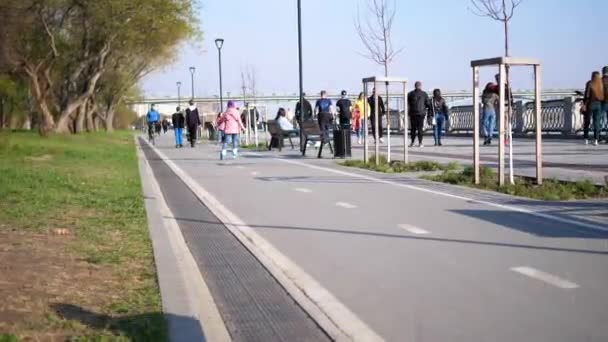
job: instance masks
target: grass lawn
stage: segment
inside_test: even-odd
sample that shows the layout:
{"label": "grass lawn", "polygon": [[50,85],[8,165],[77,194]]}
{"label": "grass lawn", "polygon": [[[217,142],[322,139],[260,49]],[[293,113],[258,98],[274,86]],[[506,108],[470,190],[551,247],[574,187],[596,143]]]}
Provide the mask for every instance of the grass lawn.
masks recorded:
{"label": "grass lawn", "polygon": [[33,133],[18,132],[14,133],[0,132],[0,275],[0,341],[25,340],[118,340],[167,341],[165,320],[162,314],[151,245],[148,232],[132,132],[126,132],[55,136],[44,139]]}

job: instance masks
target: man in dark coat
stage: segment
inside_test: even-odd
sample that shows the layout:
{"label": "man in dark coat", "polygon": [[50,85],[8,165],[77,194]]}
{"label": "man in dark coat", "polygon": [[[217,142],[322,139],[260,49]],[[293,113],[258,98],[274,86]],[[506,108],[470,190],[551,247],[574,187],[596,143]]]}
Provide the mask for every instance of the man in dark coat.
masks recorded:
{"label": "man in dark coat", "polygon": [[190,106],[186,109],[186,116],[185,118],[189,136],[188,138],[192,147],[194,147],[197,139],[197,132],[198,128],[201,124],[198,110],[195,105],[192,99],[189,103]]}
{"label": "man in dark coat", "polygon": [[[369,117],[371,122],[372,131],[372,135],[375,140],[376,134],[376,106],[375,102],[376,90],[374,87],[372,94],[368,99],[368,103],[370,108],[370,113]],[[378,128],[377,126],[378,132],[379,142],[382,143],[384,142],[382,138],[383,136],[383,129],[382,118],[385,114],[386,111],[384,102],[381,96],[378,94]]]}
{"label": "man in dark coat", "polygon": [[414,145],[415,138],[418,137],[419,147],[424,147],[422,143],[423,137],[424,121],[429,111],[431,106],[428,95],[424,90],[423,92],[421,82],[417,81],[415,84],[415,89],[409,93],[407,98],[408,104],[408,113],[411,125],[411,142],[410,146]]}

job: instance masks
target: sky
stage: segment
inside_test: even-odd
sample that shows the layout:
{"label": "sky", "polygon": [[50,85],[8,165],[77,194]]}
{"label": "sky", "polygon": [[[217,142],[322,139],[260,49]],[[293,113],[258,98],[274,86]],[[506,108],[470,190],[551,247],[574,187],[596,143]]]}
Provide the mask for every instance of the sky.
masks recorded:
{"label": "sky", "polygon": [[[241,92],[241,71],[247,68],[255,69],[258,92],[264,95],[298,93],[298,53],[296,0],[202,0],[198,9],[203,35],[203,41],[185,43],[178,49],[174,63],[148,75],[140,84],[146,97],[177,96],[176,81],[182,81],[182,96],[189,97],[191,86],[189,66],[196,67],[194,86],[196,96],[211,96],[219,94],[218,53],[213,40],[219,37],[225,39],[222,55],[224,99],[233,97]],[[505,50],[501,23],[472,14],[469,0],[396,0],[397,11],[393,31],[393,44],[404,49],[388,68],[391,76],[421,81],[425,89],[440,88],[445,91],[472,90],[470,60],[501,56]],[[539,59],[542,65],[542,85],[544,89],[582,88],[594,70],[608,64],[608,50],[606,18],[608,11],[608,0],[524,0],[510,23],[510,49],[513,56]],[[383,68],[362,56],[365,50],[353,25],[358,12],[365,18],[367,0],[302,0],[304,90],[310,95],[323,89],[335,94],[344,88],[352,93],[361,91],[361,78],[383,74]],[[530,68],[515,68],[512,75],[514,89],[532,89],[534,80]],[[486,68],[481,71],[482,83],[492,81],[496,68]]]}

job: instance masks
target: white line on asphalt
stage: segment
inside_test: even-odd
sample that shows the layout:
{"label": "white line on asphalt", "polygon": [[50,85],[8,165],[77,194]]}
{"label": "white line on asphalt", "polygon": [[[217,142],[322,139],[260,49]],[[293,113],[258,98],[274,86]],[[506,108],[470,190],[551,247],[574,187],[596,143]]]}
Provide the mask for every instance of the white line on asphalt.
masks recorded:
{"label": "white line on asphalt", "polygon": [[399,227],[409,232],[410,233],[420,235],[430,234],[430,232],[426,230],[410,225],[406,224],[399,224]]}
{"label": "white line on asphalt", "polygon": [[347,209],[353,209],[357,208],[357,206],[353,204],[345,202],[336,202],[335,205],[339,207],[341,207]]}
{"label": "white line on asphalt", "polygon": [[148,144],[169,167],[216,216],[230,231],[271,273],[294,299],[325,331],[333,340],[340,341],[352,340],[357,341],[384,341],[380,336],[317,281],[282,253],[253,229],[247,225],[206,190],[161,151],[155,147]]}
{"label": "white line on asphalt", "polygon": [[551,274],[538,270],[534,268],[525,266],[519,267],[514,267],[509,270],[528,276],[535,279],[540,280],[551,285],[564,289],[574,289],[579,287],[579,285],[570,281],[563,279]]}
{"label": "white line on asphalt", "polygon": [[529,214],[530,215],[554,221],[597,231],[608,231],[608,226],[599,224],[591,224],[578,221],[577,220],[558,217],[548,214],[534,211],[529,209],[489,202],[443,192],[412,185],[399,183],[393,181],[380,179],[370,176],[332,169],[332,168],[313,165],[297,161],[274,157],[276,159],[283,162],[291,164],[303,166],[308,168],[320,170],[333,173],[376,182],[433,194],[456,199],[462,200],[473,203],[482,204],[489,206],[506,210]]}
{"label": "white line on asphalt", "polygon": [[294,190],[298,192],[305,193],[312,193],[312,190],[305,188],[295,188]]}

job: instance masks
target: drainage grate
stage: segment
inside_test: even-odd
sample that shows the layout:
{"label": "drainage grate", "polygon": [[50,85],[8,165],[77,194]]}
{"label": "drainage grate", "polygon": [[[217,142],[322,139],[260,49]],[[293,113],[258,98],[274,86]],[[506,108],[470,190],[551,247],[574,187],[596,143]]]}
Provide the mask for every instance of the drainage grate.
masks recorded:
{"label": "drainage grate", "polygon": [[175,216],[189,248],[208,286],[230,334],[234,341],[330,341],[328,337],[289,295],[264,267],[187,187],[158,156],[155,152],[144,143],[140,141],[143,151],[149,162],[169,207]]}

